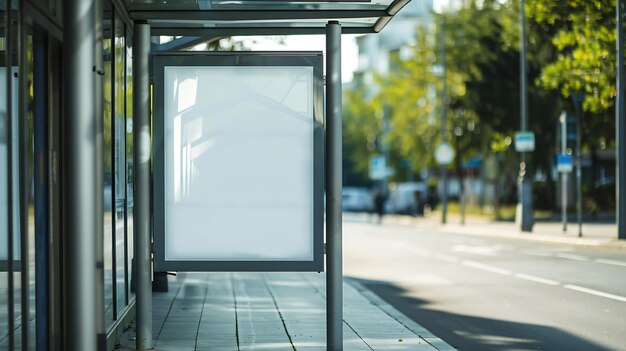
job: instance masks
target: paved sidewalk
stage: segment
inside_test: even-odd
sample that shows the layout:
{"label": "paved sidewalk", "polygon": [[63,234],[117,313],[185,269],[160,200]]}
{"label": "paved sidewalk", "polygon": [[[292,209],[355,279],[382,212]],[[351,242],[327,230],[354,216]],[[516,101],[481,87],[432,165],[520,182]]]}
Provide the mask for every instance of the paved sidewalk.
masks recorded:
{"label": "paved sidewalk", "polygon": [[[182,273],[169,279],[169,293],[153,293],[153,335],[156,350],[170,351],[197,350],[230,351],[248,350],[291,351],[326,351],[325,306],[325,273]],[[449,345],[406,317],[355,281],[347,279],[344,283],[344,350],[351,351],[393,350],[420,351],[455,350]],[[135,342],[134,327],[121,337],[117,350],[134,350]]]}
{"label": "paved sidewalk", "polygon": [[[582,237],[578,237],[578,223],[570,221],[567,226],[567,231],[563,232],[562,222],[552,221],[538,221],[534,224],[532,232],[522,232],[514,222],[495,222],[482,217],[467,216],[465,225],[461,225],[460,216],[450,214],[446,225],[440,223],[441,218],[433,216],[429,218],[391,215],[384,218],[385,223],[413,226],[417,229],[429,229],[449,233],[488,236],[494,236],[566,244],[609,247],[617,249],[626,249],[626,240],[617,240],[617,224],[609,223],[588,222],[582,224]],[[344,214],[344,220],[371,221],[370,216],[366,214]]]}

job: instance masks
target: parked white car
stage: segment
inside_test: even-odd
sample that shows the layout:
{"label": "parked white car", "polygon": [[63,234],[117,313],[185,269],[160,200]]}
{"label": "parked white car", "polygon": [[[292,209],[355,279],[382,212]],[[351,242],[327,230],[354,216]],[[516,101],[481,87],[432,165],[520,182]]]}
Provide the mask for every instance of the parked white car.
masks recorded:
{"label": "parked white car", "polygon": [[352,212],[369,212],[373,211],[374,205],[372,195],[368,188],[352,187],[344,187],[342,191],[342,207],[343,211]]}

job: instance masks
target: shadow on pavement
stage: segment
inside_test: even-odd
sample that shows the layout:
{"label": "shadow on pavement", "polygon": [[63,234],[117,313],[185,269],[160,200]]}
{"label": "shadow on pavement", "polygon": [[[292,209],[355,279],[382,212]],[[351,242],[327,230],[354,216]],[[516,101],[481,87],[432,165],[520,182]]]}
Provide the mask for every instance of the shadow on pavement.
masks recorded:
{"label": "shadow on pavement", "polygon": [[508,351],[531,350],[566,351],[578,350],[591,351],[608,349],[602,346],[551,326],[530,324],[507,321],[505,315],[500,320],[451,313],[427,308],[429,301],[407,296],[406,290],[388,282],[367,280],[352,278],[365,286],[405,315],[452,346],[462,351]]}

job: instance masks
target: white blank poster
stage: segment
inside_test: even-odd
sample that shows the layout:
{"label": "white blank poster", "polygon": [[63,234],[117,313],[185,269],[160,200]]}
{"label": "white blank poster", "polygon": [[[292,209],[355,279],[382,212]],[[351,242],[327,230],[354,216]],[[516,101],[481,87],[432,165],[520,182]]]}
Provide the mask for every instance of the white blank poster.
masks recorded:
{"label": "white blank poster", "polygon": [[198,261],[294,261],[313,260],[313,67],[274,66],[268,67],[245,66],[232,67],[166,66],[164,71],[165,183],[165,260]]}

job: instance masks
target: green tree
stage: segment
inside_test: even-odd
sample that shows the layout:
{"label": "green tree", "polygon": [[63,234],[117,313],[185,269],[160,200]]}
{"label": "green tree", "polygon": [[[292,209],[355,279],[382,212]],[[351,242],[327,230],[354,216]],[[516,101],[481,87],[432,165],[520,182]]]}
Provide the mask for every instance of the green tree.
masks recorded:
{"label": "green tree", "polygon": [[615,0],[572,0],[568,1],[550,0],[529,0],[527,5],[529,17],[537,23],[552,27],[548,34],[554,33],[549,40],[559,53],[551,62],[546,62],[537,81],[538,85],[547,89],[558,89],[566,99],[575,93],[585,93],[583,106],[585,110],[594,113],[605,111],[612,107],[616,91],[615,84],[615,44],[616,40],[615,23]]}
{"label": "green tree", "polygon": [[367,89],[362,85],[353,89],[347,90],[344,95],[343,121],[342,125],[343,131],[343,162],[347,180],[350,185],[368,185],[369,159],[376,151],[376,145],[382,129],[380,115],[380,109],[376,104],[368,95]]}

